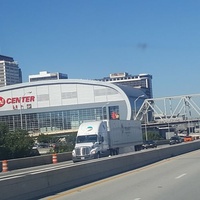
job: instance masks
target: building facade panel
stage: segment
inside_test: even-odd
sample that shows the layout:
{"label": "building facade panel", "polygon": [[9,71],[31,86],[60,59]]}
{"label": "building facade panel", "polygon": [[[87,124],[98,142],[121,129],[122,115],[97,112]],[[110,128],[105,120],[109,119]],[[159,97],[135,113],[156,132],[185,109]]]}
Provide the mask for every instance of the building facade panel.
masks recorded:
{"label": "building facade panel", "polygon": [[60,85],[52,85],[50,86],[49,87],[49,96],[50,106],[55,106],[62,105],[62,98],[61,100],[62,95],[60,94],[62,94],[61,87]]}
{"label": "building facade panel", "polygon": [[135,93],[135,100],[139,95],[144,94],[141,90],[131,88],[131,92],[130,94],[121,88],[111,83],[104,83],[97,81],[71,80],[62,80],[38,82],[32,83],[18,84],[14,86],[5,87],[0,90],[0,122],[8,123],[10,130],[15,130],[18,128],[25,129],[34,133],[46,133],[64,131],[75,129],[84,121],[108,119],[132,119],[132,115],[134,108],[129,99],[129,95]]}
{"label": "building facade panel", "polygon": [[77,89],[78,99],[78,103],[93,103],[94,101],[94,90],[93,85],[77,84]]}

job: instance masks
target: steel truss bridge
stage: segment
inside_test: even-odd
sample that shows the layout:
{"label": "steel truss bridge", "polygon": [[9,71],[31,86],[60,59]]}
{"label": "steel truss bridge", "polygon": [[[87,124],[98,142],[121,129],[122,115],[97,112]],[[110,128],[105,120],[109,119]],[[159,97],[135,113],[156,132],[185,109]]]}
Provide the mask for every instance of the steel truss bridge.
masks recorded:
{"label": "steel truss bridge", "polygon": [[138,111],[135,116],[135,119],[141,120],[143,126],[152,127],[183,127],[183,126],[187,128],[194,127],[199,128],[200,120],[200,94],[194,94],[190,95],[177,96],[158,98],[146,99]]}

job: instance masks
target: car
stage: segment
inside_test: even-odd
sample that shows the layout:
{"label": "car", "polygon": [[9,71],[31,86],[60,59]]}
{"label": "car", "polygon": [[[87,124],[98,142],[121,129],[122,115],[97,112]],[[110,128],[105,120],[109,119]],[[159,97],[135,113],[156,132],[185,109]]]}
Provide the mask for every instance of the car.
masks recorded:
{"label": "car", "polygon": [[184,138],[184,142],[193,141],[193,140],[192,136],[185,136]]}
{"label": "car", "polygon": [[178,136],[172,136],[169,141],[169,143],[170,145],[177,144],[182,142],[182,138]]}
{"label": "car", "polygon": [[158,147],[156,146],[158,145],[154,142],[156,141],[150,140],[146,141],[144,141],[143,146],[142,144],[143,149],[154,148]]}

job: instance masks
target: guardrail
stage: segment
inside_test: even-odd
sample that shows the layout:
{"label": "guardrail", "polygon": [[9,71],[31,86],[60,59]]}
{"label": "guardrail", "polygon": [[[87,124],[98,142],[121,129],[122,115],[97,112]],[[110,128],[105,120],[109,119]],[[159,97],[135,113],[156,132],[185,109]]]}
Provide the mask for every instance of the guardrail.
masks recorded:
{"label": "guardrail", "polygon": [[200,141],[195,141],[182,144],[171,146],[164,147],[159,149],[153,149],[149,151],[143,151],[126,154],[118,155],[112,157],[108,157],[100,159],[95,159],[90,161],[86,161],[81,163],[77,163],[72,166],[71,165],[67,167],[58,169],[52,169],[46,170],[42,172],[34,174],[26,174],[22,176],[22,173],[20,176],[13,179],[10,178],[0,182],[1,194],[1,200],[13,200],[11,199],[19,200],[24,199],[24,200],[41,198],[51,194],[69,189],[78,186],[102,179],[111,176],[147,165],[158,161],[182,154],[199,149],[200,149]]}

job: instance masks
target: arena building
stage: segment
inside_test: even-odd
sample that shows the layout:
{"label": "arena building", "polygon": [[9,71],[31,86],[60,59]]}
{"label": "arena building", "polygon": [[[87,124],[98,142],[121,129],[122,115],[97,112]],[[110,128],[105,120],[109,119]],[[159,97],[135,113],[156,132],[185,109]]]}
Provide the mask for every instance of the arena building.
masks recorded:
{"label": "arena building", "polygon": [[4,122],[8,124],[10,131],[14,131],[20,128],[28,131],[31,133],[59,133],[77,130],[80,124],[84,121],[113,119],[124,119],[128,120],[133,119],[136,112],[135,109],[139,109],[145,98],[148,98],[142,90],[128,86],[112,84],[112,83],[90,80],[63,79],[59,80],[55,80],[31,82],[24,83],[7,86],[0,88],[0,122]]}

